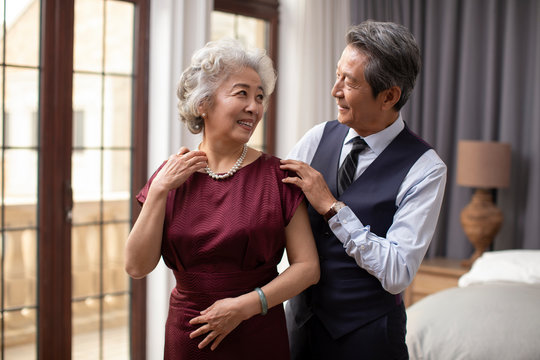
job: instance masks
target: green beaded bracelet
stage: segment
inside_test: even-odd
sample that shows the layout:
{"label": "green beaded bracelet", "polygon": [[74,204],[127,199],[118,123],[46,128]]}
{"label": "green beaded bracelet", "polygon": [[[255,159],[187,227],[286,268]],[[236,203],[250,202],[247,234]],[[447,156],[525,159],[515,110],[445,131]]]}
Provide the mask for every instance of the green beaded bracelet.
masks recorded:
{"label": "green beaded bracelet", "polygon": [[262,308],[261,315],[266,315],[268,311],[268,305],[266,297],[264,293],[261,288],[257,287],[254,290],[258,293]]}

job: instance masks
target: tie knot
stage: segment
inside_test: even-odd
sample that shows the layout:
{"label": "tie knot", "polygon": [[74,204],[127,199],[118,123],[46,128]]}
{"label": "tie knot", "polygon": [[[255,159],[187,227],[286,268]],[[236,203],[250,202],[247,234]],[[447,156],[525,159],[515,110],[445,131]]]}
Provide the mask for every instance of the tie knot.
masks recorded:
{"label": "tie knot", "polygon": [[363,139],[358,136],[354,138],[353,139],[353,143],[351,151],[352,152],[358,153],[365,149],[368,146],[364,139]]}

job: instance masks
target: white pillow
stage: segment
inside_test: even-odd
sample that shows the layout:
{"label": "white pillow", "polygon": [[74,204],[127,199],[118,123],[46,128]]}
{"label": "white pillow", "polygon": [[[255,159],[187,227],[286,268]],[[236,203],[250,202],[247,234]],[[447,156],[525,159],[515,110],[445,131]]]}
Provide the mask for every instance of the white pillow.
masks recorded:
{"label": "white pillow", "polygon": [[470,271],[459,278],[458,287],[465,287],[470,285],[494,282],[515,282],[531,284],[540,284],[540,250],[506,250],[498,251],[486,252],[474,262]]}

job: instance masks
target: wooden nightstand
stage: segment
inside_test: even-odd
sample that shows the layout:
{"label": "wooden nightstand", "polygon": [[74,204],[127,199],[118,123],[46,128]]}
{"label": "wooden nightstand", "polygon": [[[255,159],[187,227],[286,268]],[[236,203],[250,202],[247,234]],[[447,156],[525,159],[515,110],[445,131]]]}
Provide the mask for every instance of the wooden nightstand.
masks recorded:
{"label": "wooden nightstand", "polygon": [[409,306],[426,296],[431,294],[448,288],[457,286],[459,278],[469,270],[469,268],[461,266],[461,260],[454,260],[442,258],[433,258],[424,260],[410,286],[406,289],[404,297],[405,306]]}

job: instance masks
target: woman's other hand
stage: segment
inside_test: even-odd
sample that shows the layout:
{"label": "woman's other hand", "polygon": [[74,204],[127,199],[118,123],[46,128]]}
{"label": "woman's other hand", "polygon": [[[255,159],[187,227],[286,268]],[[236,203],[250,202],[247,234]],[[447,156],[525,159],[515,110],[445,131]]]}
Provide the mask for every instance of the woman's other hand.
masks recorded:
{"label": "woman's other hand", "polygon": [[261,312],[258,295],[254,291],[235,298],[227,298],[219,300],[206,309],[200,312],[200,316],[193,318],[190,322],[191,325],[201,325],[199,328],[190,334],[190,338],[195,338],[206,334],[205,338],[197,345],[201,349],[211,344],[211,350],[215,350],[224,338],[232,331],[243,321]]}
{"label": "woman's other hand", "polygon": [[166,163],[156,176],[152,183],[151,187],[160,187],[164,190],[167,191],[175,189],[182,185],[194,172],[204,169],[207,165],[207,157],[205,152],[197,150],[191,152],[187,147],[182,147],[177,154],[171,155],[168,159]]}

